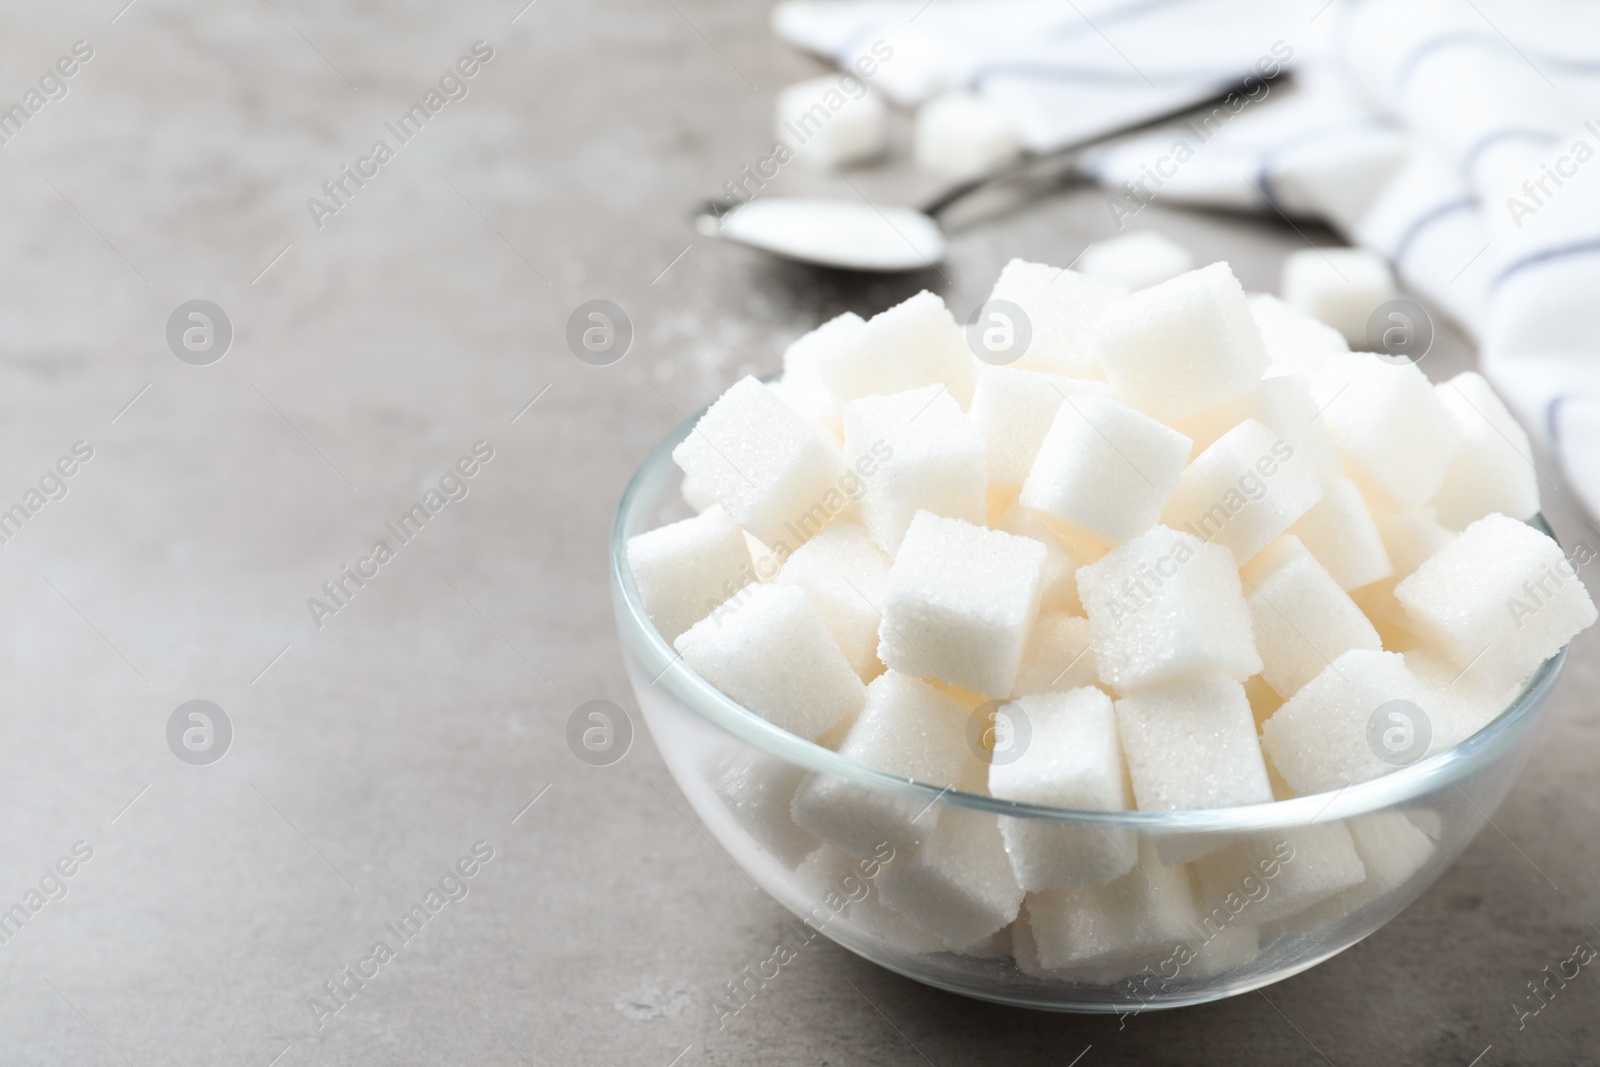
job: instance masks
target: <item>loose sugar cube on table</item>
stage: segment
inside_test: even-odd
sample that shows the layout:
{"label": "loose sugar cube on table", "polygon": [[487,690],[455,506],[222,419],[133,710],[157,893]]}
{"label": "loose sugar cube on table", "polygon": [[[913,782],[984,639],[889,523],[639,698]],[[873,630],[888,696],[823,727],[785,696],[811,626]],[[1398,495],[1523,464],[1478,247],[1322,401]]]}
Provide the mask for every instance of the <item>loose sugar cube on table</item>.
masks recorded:
{"label": "loose sugar cube on table", "polygon": [[1353,477],[1364,489],[1376,491],[1396,510],[1420,506],[1439,490],[1462,433],[1459,424],[1415,365],[1389,363],[1373,353],[1359,353],[1326,366],[1315,384],[1314,393],[1324,408],[1323,415]]}
{"label": "loose sugar cube on table", "polygon": [[1090,329],[1101,313],[1127,293],[1125,287],[1077,272],[1014,258],[1003,269],[988,299],[1008,301],[1020,307],[1028,318],[1031,337],[1027,348],[1013,366],[1084,379],[1105,378],[1092,349]]}
{"label": "loose sugar cube on table", "polygon": [[1555,541],[1534,528],[1501,514],[1480,518],[1395,587],[1395,596],[1417,628],[1458,667],[1467,667],[1490,688],[1507,688],[1527,679],[1545,661],[1596,620],[1596,609],[1575,570]]}
{"label": "loose sugar cube on table", "polygon": [[836,436],[840,433],[840,404],[824,381],[820,368],[826,361],[858,358],[866,323],[853,312],[846,312],[795,340],[784,352],[782,381],[786,399],[814,426]]}
{"label": "loose sugar cube on table", "polygon": [[852,467],[877,461],[871,477],[864,477],[860,509],[865,526],[885,552],[896,553],[914,515],[920,511],[981,524],[987,516],[985,497],[987,481],[984,439],[943,386],[928,386],[896,394],[866,397],[847,404],[844,410],[845,460]]}
{"label": "loose sugar cube on table", "polygon": [[[1029,739],[1015,759],[990,763],[988,789],[994,797],[1048,807],[1087,810],[1127,810],[1132,804],[1112,701],[1098,689],[1088,687],[1023,697],[1012,702],[1007,711],[1026,719]],[[1127,830],[1051,822],[1046,820],[1001,816],[1000,825],[1012,868],[1020,885],[1029,892],[1111,881],[1129,871],[1136,859],[1137,843]]]}
{"label": "loose sugar cube on table", "polygon": [[[865,704],[839,750],[843,756],[879,770],[941,788],[956,787],[971,754],[966,737],[968,710],[955,700],[920,680],[890,669],[867,686]],[[929,837],[941,815],[938,807],[921,800],[861,786],[819,774],[800,787],[791,810],[798,825],[820,839],[855,856],[868,856],[884,846],[903,853]]]}
{"label": "loose sugar cube on table", "polygon": [[1289,534],[1275,542],[1241,570],[1257,649],[1263,661],[1261,676],[1284,698],[1290,697],[1343,653],[1352,649],[1382,650],[1380,635],[1359,608],[1297,538]]}
{"label": "loose sugar cube on table", "polygon": [[811,601],[801,589],[786,585],[758,584],[747,587],[735,603],[701,621],[677,638],[674,646],[690,668],[729,697],[780,728],[811,741],[862,707],[866,691]]}
{"label": "loose sugar cube on table", "polygon": [[1352,248],[1323,248],[1295,251],[1285,259],[1281,286],[1284,300],[1291,306],[1339,331],[1348,342],[1368,349],[1368,321],[1381,305],[1395,296],[1394,278],[1387,261],[1375,252]]}
{"label": "loose sugar cube on table", "polygon": [[1104,383],[1021,369],[1011,366],[980,366],[968,418],[987,443],[988,473],[992,484],[1020,489],[1064,399],[1070,396],[1105,395],[1110,389]]}
{"label": "loose sugar cube on table", "polygon": [[1344,590],[1348,591],[1394,575],[1394,570],[1377,523],[1355,483],[1346,478],[1337,478],[1324,485],[1322,498],[1289,529]]}
{"label": "loose sugar cube on table", "polygon": [[949,949],[962,950],[993,935],[1016,919],[1024,894],[1011,869],[996,815],[947,805],[930,836],[919,848],[888,866],[878,885],[883,903],[938,934]]}
{"label": "loose sugar cube on table", "polygon": [[1273,798],[1250,704],[1240,683],[1217,674],[1201,674],[1124,695],[1115,702],[1116,714],[1134,796],[1139,810],[1160,811],[1228,807],[1271,802]]}
{"label": "loose sugar cube on table", "polygon": [[1253,294],[1248,298],[1251,313],[1261,332],[1269,358],[1268,375],[1299,374],[1314,378],[1328,358],[1350,352],[1349,345],[1341,333],[1314,318],[1296,310],[1271,294]]}
{"label": "loose sugar cube on table", "polygon": [[958,323],[938,296],[925,290],[865,322],[856,343],[831,346],[817,357],[816,371],[840,405],[865,396],[898,393],[928,385],[943,384],[963,409],[971,400],[974,378],[973,358]]}
{"label": "loose sugar cube on table", "polygon": [[1240,681],[1261,671],[1262,663],[1253,641],[1248,610],[1232,554],[1221,545],[1202,543],[1192,535],[1157,526],[1078,572],[1079,590],[1090,621],[1091,642],[1101,679],[1122,692],[1174,680],[1197,672],[1214,671]]}
{"label": "loose sugar cube on table", "polygon": [[877,605],[881,604],[891,562],[861,525],[842,521],[835,522],[792,554],[777,575],[776,582],[804,590],[834,637],[852,668],[867,682],[883,670],[877,658],[879,615]]}
{"label": "loose sugar cube on table", "polygon": [[1096,684],[1097,674],[1089,634],[1089,624],[1086,618],[1058,612],[1042,612],[1036,622],[1026,648],[1010,696],[1014,698],[1040,693],[1058,692]]}
{"label": "loose sugar cube on table", "polygon": [[841,508],[845,504],[839,487],[844,471],[840,455],[762,383],[748,376],[736,383],[706,411],[689,435],[673,449],[673,459],[686,475],[716,499],[736,522],[767,545],[796,545],[819,530],[833,514],[827,504],[837,497]]}
{"label": "loose sugar cube on table", "polygon": [[1439,398],[1461,428],[1461,439],[1446,471],[1444,481],[1431,502],[1443,526],[1458,531],[1487,514],[1498,513],[1517,519],[1531,519],[1539,510],[1538,477],[1528,436],[1486,380],[1478,373],[1466,372],[1434,387]]}
{"label": "loose sugar cube on table", "polygon": [[1019,497],[1020,504],[1115,544],[1137,536],[1153,526],[1182,474],[1192,444],[1188,438],[1124,404],[1099,395],[1065,398],[1042,442]]}
{"label": "loose sugar cube on table", "polygon": [[794,796],[805,774],[799,767],[758,752],[742,750],[722,753],[706,770],[706,781],[734,818],[761,846],[787,868],[793,869],[820,844],[813,836],[799,828],[793,821],[790,810]]}
{"label": "loose sugar cube on table", "polygon": [[1226,263],[1216,263],[1123,298],[1105,311],[1095,323],[1094,349],[1117,398],[1164,421],[1182,418],[1249,392],[1261,379],[1269,361],[1243,291]]}
{"label": "loose sugar cube on table", "polygon": [[1308,511],[1322,497],[1322,484],[1309,462],[1273,430],[1251,418],[1227,432],[1185,468],[1162,514],[1164,524],[1229,548],[1238,564],[1248,561]]}
{"label": "loose sugar cube on table", "polygon": [[754,579],[752,562],[743,531],[720,507],[713,506],[698,516],[641,533],[629,539],[627,549],[628,562],[647,613],[661,635],[670,643]]}
{"label": "loose sugar cube on table", "polygon": [[1349,830],[1342,823],[1332,822],[1262,832],[1250,840],[1196,861],[1195,868],[1201,888],[1199,906],[1205,926],[1272,923],[1286,920],[1362,882],[1367,875]]}
{"label": "loose sugar cube on table", "polygon": [[1194,257],[1187,248],[1155,231],[1148,230],[1135,232],[1092,244],[1085,250],[1078,262],[1079,269],[1085,274],[1124,286],[1130,291],[1142,290],[1169,280],[1194,269]]}
{"label": "loose sugar cube on table", "polygon": [[892,565],[884,596],[879,634],[879,656],[889,668],[985,694],[1009,694],[1038,611],[1046,549],[1038,542],[922,511],[913,519]]}
{"label": "loose sugar cube on table", "polygon": [[887,144],[887,108],[880,96],[858,83],[859,92],[846,92],[837,78],[830,76],[805,81],[785,87],[778,94],[776,112],[776,132],[778,140],[789,146],[797,162],[817,170],[835,170],[868,161],[882,154]]}
{"label": "loose sugar cube on table", "polygon": [[1021,144],[1006,111],[977,93],[955,92],[933,98],[918,109],[915,122],[913,157],[918,168],[954,181],[962,181],[992,173],[1017,158],[1021,151]]}

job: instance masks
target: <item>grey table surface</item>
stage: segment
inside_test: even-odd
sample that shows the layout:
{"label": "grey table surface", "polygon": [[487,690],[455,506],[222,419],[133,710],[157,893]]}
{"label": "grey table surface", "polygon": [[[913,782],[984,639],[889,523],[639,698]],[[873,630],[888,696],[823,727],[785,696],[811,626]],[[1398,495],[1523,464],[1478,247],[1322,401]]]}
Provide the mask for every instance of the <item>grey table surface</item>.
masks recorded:
{"label": "grey table surface", "polygon": [[[1009,1011],[922,988],[820,942],[723,1030],[709,993],[775,942],[786,915],[733,871],[699,833],[646,733],[617,765],[585,766],[563,741],[571,710],[593,697],[634,708],[616,644],[607,585],[607,530],[620,490],[650,446],[742,373],[774,370],[786,341],[845,308],[870,313],[928,284],[964,314],[1012,255],[1063,263],[1113,229],[1101,195],[1078,188],[969,209],[943,272],[889,281],[818,275],[694,236],[685,209],[768,151],[774,89],[821,68],[772,39],[763,5],[678,0],[306,3],[91,0],[0,12],[0,101],[18,100],[80,39],[94,54],[0,151],[0,508],[21,500],[77,441],[94,452],[0,551],[0,907],[23,901],[43,879],[53,895],[0,950],[0,1064],[343,1064],[1052,1063],[1593,1063],[1600,1054],[1600,979],[1586,972],[1520,1028],[1514,1010],[1532,977],[1599,933],[1597,634],[1583,636],[1529,769],[1481,839],[1415,906],[1361,945],[1291,981],[1211,1006],[1118,1020]],[[1248,287],[1272,289],[1285,252],[1331,236],[1282,223],[1151,209],[1137,218],[1235,266]],[[494,50],[478,75],[319,227],[306,204],[479,39]],[[319,627],[307,605],[480,440],[494,450],[468,487]],[[480,840],[494,858],[335,1015],[320,1018],[311,1001]],[[620,302],[637,328],[628,357],[604,369],[579,363],[562,340],[569,312],[593,297]],[[223,307],[235,333],[224,359],[201,367],[174,358],[164,332],[175,307],[199,297]],[[206,767],[180,762],[166,739],[173,709],[194,698],[216,702],[234,729],[226,757]],[[1562,537],[1600,543],[1545,462],[1548,513]],[[896,166],[852,178],[874,200],[902,203],[928,186]],[[1471,365],[1468,346],[1443,323],[1431,375]],[[44,875],[77,844],[93,856],[58,883]],[[780,188],[850,189],[786,172]]]}

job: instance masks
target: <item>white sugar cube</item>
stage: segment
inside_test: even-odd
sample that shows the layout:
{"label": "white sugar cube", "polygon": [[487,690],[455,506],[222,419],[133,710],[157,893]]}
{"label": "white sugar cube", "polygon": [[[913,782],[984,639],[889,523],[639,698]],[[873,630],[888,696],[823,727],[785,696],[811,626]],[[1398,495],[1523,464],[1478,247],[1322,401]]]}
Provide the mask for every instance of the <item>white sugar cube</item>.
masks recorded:
{"label": "white sugar cube", "polygon": [[1260,671],[1262,664],[1253,644],[1248,610],[1232,554],[1221,545],[1204,544],[1191,535],[1158,526],[1078,572],[1079,590],[1090,621],[1091,640],[1101,680],[1124,692],[1211,670],[1240,681]]}
{"label": "white sugar cube", "polygon": [[898,857],[892,847],[859,859],[826,843],[805,859],[796,873],[795,884],[802,894],[799,910],[807,929],[838,935],[856,931],[872,943],[904,955],[917,955],[944,950],[943,940],[910,919],[882,905],[877,887],[887,867]]}
{"label": "white sugar cube", "polygon": [[889,668],[985,694],[1010,694],[1038,610],[1046,551],[1039,542],[921,511],[913,520],[892,564],[881,610],[879,656]]}
{"label": "white sugar cube", "polygon": [[797,588],[769,583],[748,586],[736,600],[676,638],[675,646],[687,665],[727,696],[786,731],[811,741],[861,708],[867,693],[807,595]]}
{"label": "white sugar cube", "polygon": [[935,98],[922,105],[916,113],[913,155],[916,167],[954,181],[961,181],[992,173],[1017,158],[1021,151],[1021,144],[1011,121],[1003,109],[991,101],[974,93],[952,92]]}
{"label": "white sugar cube", "polygon": [[680,494],[685,503],[697,513],[702,512],[716,504],[715,498],[704,488],[685,475],[680,486]]}
{"label": "white sugar cube", "polygon": [[852,667],[863,680],[869,681],[883,670],[877,658],[879,615],[877,605],[881,604],[890,566],[889,560],[860,525],[843,521],[834,523],[794,552],[777,575],[776,582],[804,589]]}
{"label": "white sugar cube", "polygon": [[1300,374],[1286,374],[1264,380],[1249,393],[1175,422],[1175,428],[1193,440],[1193,454],[1198,455],[1227,433],[1247,420],[1254,419],[1275,431],[1293,450],[1298,460],[1308,463],[1321,482],[1341,476],[1343,463],[1327,425],[1319,417],[1319,407],[1313,398],[1310,380]]}
{"label": "white sugar cube", "polygon": [[[1132,805],[1112,702],[1098,689],[1089,687],[1024,697],[1012,702],[1005,710],[1026,720],[1028,741],[1014,760],[993,760],[988,771],[988,791],[995,797],[1050,807],[1089,810],[1126,810]],[[1129,871],[1136,857],[1137,845],[1128,831],[1054,822],[1040,819],[1001,817],[1000,824],[1011,865],[1020,885],[1031,892],[1109,881]]]}
{"label": "white sugar cube", "polygon": [[1287,534],[1241,570],[1256,646],[1263,662],[1261,676],[1282,697],[1289,698],[1342,654],[1352,649],[1382,650],[1380,635],[1359,608],[1297,538]]}
{"label": "white sugar cube", "polygon": [[995,815],[951,806],[941,812],[931,836],[919,848],[887,867],[878,886],[883,903],[939,935],[948,949],[962,950],[993,935],[1016,919],[1024,894],[1013,875]]}
{"label": "white sugar cube", "polygon": [[823,379],[821,368],[827,361],[860,358],[859,352],[865,333],[865,322],[853,312],[845,312],[792,342],[784,352],[782,383],[784,387],[784,398],[814,426],[835,436],[839,434],[840,405]]}
{"label": "white sugar cube", "polygon": [[1064,399],[1070,396],[1106,395],[1110,388],[1103,383],[1005,366],[981,366],[968,415],[972,424],[981,433],[987,445],[989,479],[993,485],[1020,489]]}
{"label": "white sugar cube", "polygon": [[1126,695],[1116,700],[1116,713],[1134,796],[1140,810],[1180,810],[1227,807],[1271,802],[1273,798],[1248,699],[1238,681],[1216,674],[1200,674]]}
{"label": "white sugar cube", "polygon": [[797,161],[818,170],[834,170],[871,160],[882,153],[887,143],[887,109],[882,99],[858,79],[830,76],[794,83],[778,92],[776,110],[776,137],[787,145]]}
{"label": "white sugar cube", "polygon": [[[1385,751],[1384,740],[1369,740],[1374,716],[1381,716],[1380,727],[1387,730],[1388,714],[1379,710],[1396,701],[1427,711],[1431,696],[1396,653],[1354,649],[1339,656],[1284,703],[1262,727],[1262,744],[1268,758],[1299,796],[1318,793],[1373,779],[1398,769],[1399,764],[1379,755]],[[1391,751],[1402,755],[1410,741],[1398,737]],[[1402,707],[1400,713],[1408,719],[1416,714]]]}
{"label": "white sugar cube", "polygon": [[820,844],[817,839],[794,824],[790,811],[792,802],[805,773],[792,764],[749,749],[721,753],[706,771],[707,782],[732,816],[761,847],[789,869],[793,869]]}
{"label": "white sugar cube", "polygon": [[1327,365],[1315,383],[1314,393],[1324,408],[1323,415],[1353,477],[1365,490],[1378,492],[1393,509],[1420,506],[1439,490],[1461,434],[1460,427],[1415,365],[1389,363],[1372,353],[1359,353]]}
{"label": "white sugar cube", "polygon": [[1596,620],[1596,609],[1575,570],[1556,542],[1538,530],[1501,514],[1479,519],[1396,586],[1395,595],[1418,630],[1459,667],[1468,667],[1491,688],[1507,688],[1527,679],[1545,661]]}
{"label": "white sugar cube", "polygon": [[1185,468],[1162,514],[1163,524],[1228,547],[1239,564],[1247,562],[1303,515],[1322,497],[1322,483],[1310,462],[1274,430],[1251,418],[1224,434]]}
{"label": "white sugar cube", "polygon": [[1010,694],[1013,699],[1038,693],[1059,692],[1096,684],[1097,674],[1089,633],[1089,624],[1086,618],[1053,611],[1041,613],[1034,626]]}
{"label": "white sugar cube", "polygon": [[[736,383],[706,411],[689,435],[673,450],[673,458],[684,473],[711,494],[736,522],[768,545],[798,543],[819,530],[846,502],[839,487],[844,471],[839,454],[762,383],[748,376]],[[836,497],[839,508],[830,508]]]}
{"label": "white sugar cube", "polygon": [[1350,352],[1349,346],[1341,333],[1312,317],[1301,313],[1271,294],[1252,294],[1249,298],[1250,311],[1261,332],[1270,362],[1268,375],[1299,373],[1314,379],[1328,357]]}
{"label": "white sugar cube", "polygon": [[755,578],[743,530],[719,507],[714,506],[697,516],[630,537],[627,548],[628,561],[646,611],[661,635],[670,643]]}
{"label": "white sugar cube", "polygon": [[1080,529],[1108,543],[1125,542],[1152,527],[1177,483],[1189,455],[1191,440],[1145,415],[1104,396],[1079,396],[1065,399],[1056,413],[1018,498],[1022,505]]}
{"label": "white sugar cube", "polygon": [[1014,364],[1018,367],[1085,379],[1105,378],[1092,350],[1091,326],[1106,309],[1127,293],[1124,287],[1069,270],[1013,258],[1003,269],[988,299],[1009,301],[1022,309],[1029,321],[1031,337],[1027,348]]}
{"label": "white sugar cube", "polygon": [[1456,536],[1435,521],[1433,509],[1428,507],[1394,511],[1374,502],[1369,496],[1367,501],[1373,520],[1378,529],[1393,570],[1391,576],[1352,590],[1351,596],[1377,628],[1387,650],[1404,651],[1423,643],[1422,638],[1413,632],[1416,626],[1394,596],[1394,590],[1400,581]]}
{"label": "white sugar cube", "polygon": [[895,554],[915,514],[920,511],[981,524],[987,515],[985,500],[987,481],[984,439],[943,386],[933,385],[891,395],[873,396],[849,402],[844,410],[845,459],[852,466],[877,459],[877,470],[865,480],[860,509],[865,526],[882,549]]}
{"label": "white sugar cube", "polygon": [[817,372],[840,405],[865,396],[897,393],[927,385],[943,384],[963,408],[970,402],[974,379],[974,362],[960,327],[939,296],[925,290],[866,321],[857,343],[830,347],[817,357]]}
{"label": "white sugar cube", "polygon": [[1288,304],[1337,330],[1352,344],[1368,348],[1368,321],[1380,305],[1393,298],[1396,292],[1392,271],[1383,256],[1365,249],[1349,248],[1318,248],[1301,250],[1288,254],[1284,263],[1281,286],[1283,297]]}
{"label": "white sugar cube", "polygon": [[1346,824],[1366,873],[1365,880],[1326,901],[1305,918],[1309,922],[1327,923],[1352,913],[1361,907],[1404,886],[1428,863],[1436,850],[1433,841],[1400,811],[1386,811],[1351,819]]}
{"label": "white sugar cube", "polygon": [[1105,311],[1095,323],[1095,351],[1117,398],[1164,421],[1182,418],[1249,392],[1261,379],[1269,361],[1243,291],[1226,263],[1216,263],[1123,298]]}
{"label": "white sugar cube", "polygon": [[1322,498],[1288,530],[1297,537],[1342,588],[1348,591],[1391,576],[1394,570],[1377,523],[1355,483],[1346,478],[1337,478],[1324,485]]}
{"label": "white sugar cube", "polygon": [[[956,786],[971,755],[966,738],[968,711],[948,695],[915,678],[890,669],[867,686],[865,704],[839,750],[841,755],[888,773],[942,788]],[[793,818],[804,830],[852,855],[866,856],[885,846],[904,852],[929,837],[941,814],[937,806],[918,799],[855,785],[840,779],[817,775],[800,788],[793,803]]]}
{"label": "white sugar cube", "polygon": [[1431,502],[1442,525],[1458,531],[1485,515],[1500,513],[1515,519],[1531,519],[1539,510],[1538,477],[1528,436],[1486,380],[1476,372],[1465,372],[1434,387],[1440,399],[1461,428],[1461,442],[1451,460],[1442,485]]}
{"label": "white sugar cube", "polygon": [[1107,550],[1103,544],[1082,534],[1074,534],[1038,513],[1014,503],[990,523],[994,528],[1036,540],[1046,546],[1047,555],[1041,599],[1041,611],[1083,615],[1084,611],[1077,589],[1076,573],[1078,568],[1103,557]]}
{"label": "white sugar cube", "polygon": [[1259,927],[1246,923],[1237,923],[1209,931],[1206,937],[1191,946],[1195,959],[1182,972],[1194,978],[1213,977],[1242,967],[1261,955],[1261,941]]}
{"label": "white sugar cube", "polygon": [[1124,286],[1130,291],[1142,290],[1169,280],[1194,269],[1194,256],[1188,249],[1156,231],[1144,230],[1126,234],[1090,245],[1078,259],[1078,268],[1085,274]]}
{"label": "white sugar cube", "polygon": [[1520,684],[1493,689],[1474,671],[1464,671],[1430,648],[1407,649],[1403,654],[1407,666],[1430,693],[1433,700],[1426,706],[1432,735],[1428,756],[1455,746],[1475,734],[1507,709],[1520,692]]}
{"label": "white sugar cube", "polygon": [[1220,906],[1225,914],[1237,914],[1238,921],[1259,924],[1279,922],[1296,915],[1334,895],[1361,883],[1367,875],[1348,829],[1342,823],[1332,822],[1263,832],[1252,839],[1197,861],[1195,867],[1201,887],[1200,908],[1204,914],[1215,916]]}

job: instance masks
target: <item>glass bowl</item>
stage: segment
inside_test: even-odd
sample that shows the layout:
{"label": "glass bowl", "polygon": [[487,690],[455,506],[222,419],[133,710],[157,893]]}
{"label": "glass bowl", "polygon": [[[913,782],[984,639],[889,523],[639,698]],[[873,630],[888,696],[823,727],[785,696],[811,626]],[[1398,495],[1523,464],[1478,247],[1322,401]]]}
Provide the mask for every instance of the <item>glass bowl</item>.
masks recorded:
{"label": "glass bowl", "polygon": [[[723,1010],[736,1014],[803,944],[821,936],[915,981],[983,1000],[1046,1010],[1124,1013],[1194,1004],[1238,994],[1287,978],[1348,948],[1389,921],[1433,883],[1479,833],[1520,772],[1565,660],[1566,649],[1543,665],[1513,704],[1483,730],[1455,747],[1376,779],[1330,793],[1235,808],[1168,812],[1092,812],[1019,803],[890,775],[781,730],[733,701],[691,671],[649,621],[626,561],[626,541],[680,509],[671,450],[693,426],[686,422],[651,453],[623,494],[611,535],[611,584],[622,649],[641,713],[677,783],[726,856],[798,918],[783,946],[725,990]],[[993,861],[1003,819],[1009,833],[1054,839],[1098,883],[1029,894],[1013,922],[971,944],[971,898]],[[825,846],[790,817],[794,797],[819,791],[862,816]],[[952,838],[975,844],[973,854],[919,855],[921,841],[948,819]],[[874,828],[908,825],[920,834],[913,840]]]}

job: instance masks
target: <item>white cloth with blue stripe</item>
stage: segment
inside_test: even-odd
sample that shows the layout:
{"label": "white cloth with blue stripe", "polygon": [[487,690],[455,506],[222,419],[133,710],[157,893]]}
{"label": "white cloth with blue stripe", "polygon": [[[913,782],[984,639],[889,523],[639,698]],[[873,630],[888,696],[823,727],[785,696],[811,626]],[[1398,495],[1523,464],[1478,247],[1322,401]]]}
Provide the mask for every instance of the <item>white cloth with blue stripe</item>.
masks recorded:
{"label": "white cloth with blue stripe", "polygon": [[844,65],[880,39],[895,48],[872,84],[908,107],[950,88],[972,88],[1005,108],[1030,148],[1041,151],[1090,138],[1285,64],[1296,72],[1292,83],[1247,82],[1231,107],[1204,125],[1177,125],[1100,146],[1084,158],[1084,169],[1107,188],[1108,214],[1124,221],[1151,199],[1323,218],[1350,240],[1386,254],[1409,285],[1462,324],[1479,343],[1483,370],[1562,468],[1591,512],[1600,516],[1600,4],[1584,0],[962,0],[787,0],[774,11],[774,26],[785,40]]}

